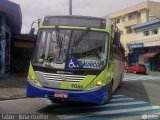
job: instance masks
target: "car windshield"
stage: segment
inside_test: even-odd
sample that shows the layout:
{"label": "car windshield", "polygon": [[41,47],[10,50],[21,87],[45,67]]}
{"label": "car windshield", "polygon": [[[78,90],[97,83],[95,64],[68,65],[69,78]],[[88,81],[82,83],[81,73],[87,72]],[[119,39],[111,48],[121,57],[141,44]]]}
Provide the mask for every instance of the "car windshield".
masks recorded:
{"label": "car windshield", "polygon": [[106,64],[107,54],[107,43],[108,35],[104,32],[99,32],[88,30],[77,30],[69,29],[71,30],[65,29],[43,29],[39,31],[38,40],[35,50],[33,59],[32,61],[36,64],[46,67],[56,68],[63,69],[98,69],[102,68]]}

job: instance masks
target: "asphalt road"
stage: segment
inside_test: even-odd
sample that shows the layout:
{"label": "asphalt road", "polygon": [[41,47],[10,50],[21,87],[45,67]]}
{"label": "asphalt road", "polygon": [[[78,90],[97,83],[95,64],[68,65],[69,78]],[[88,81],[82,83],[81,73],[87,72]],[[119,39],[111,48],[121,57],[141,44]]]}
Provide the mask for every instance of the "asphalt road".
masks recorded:
{"label": "asphalt road", "polygon": [[135,74],[137,75],[131,74],[127,74],[127,80],[124,80],[122,83],[122,87],[116,91],[116,94],[122,94],[127,96],[130,97],[140,100],[152,103],[153,104],[159,104],[160,106],[160,77],[151,76],[145,75],[141,75]]}
{"label": "asphalt road", "polygon": [[142,119],[142,114],[144,118],[145,116],[146,118],[146,114],[160,114],[160,93],[159,95],[160,89],[160,78],[156,77],[128,74],[125,77],[124,81],[122,83],[122,87],[116,91],[111,100],[111,103],[107,105],[103,105],[99,106],[100,105],[86,104],[55,104],[50,101],[46,99],[36,98],[30,98],[11,100],[0,101],[0,113],[7,114],[16,113],[21,114],[25,113],[30,114],[39,113],[37,114],[49,115],[49,119],[56,120],[60,119],[67,120],[106,120],[110,119],[123,120],[138,120]]}
{"label": "asphalt road", "polygon": [[[20,99],[10,100],[0,101],[0,111],[1,115],[0,116],[0,120],[2,119],[2,114],[9,114],[17,116],[17,114],[35,114],[48,115],[49,120],[59,120],[59,119],[54,113],[50,114],[54,109],[54,107],[49,110],[51,112],[47,112],[47,110],[43,110],[50,105],[48,105],[47,101],[46,103],[47,100],[39,98],[23,98],[25,99]],[[19,119],[15,119],[13,120],[17,120]]]}

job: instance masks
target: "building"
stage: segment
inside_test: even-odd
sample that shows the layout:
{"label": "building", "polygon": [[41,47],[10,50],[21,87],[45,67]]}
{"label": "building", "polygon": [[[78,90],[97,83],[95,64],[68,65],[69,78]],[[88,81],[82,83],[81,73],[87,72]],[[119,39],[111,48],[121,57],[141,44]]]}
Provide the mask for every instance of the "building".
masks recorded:
{"label": "building", "polygon": [[10,50],[11,42],[11,37],[15,35],[16,34],[20,34],[21,30],[22,22],[22,18],[20,6],[18,4],[11,2],[7,0],[1,0],[0,5],[0,79],[6,78],[9,74],[10,72],[10,58],[11,54]]}
{"label": "building", "polygon": [[11,73],[28,73],[29,66],[31,57],[34,50],[35,41],[36,37],[36,35],[32,37],[34,38],[32,39],[30,39],[28,38],[29,34],[18,34],[12,37],[11,46],[11,52],[12,50],[11,59],[11,64],[10,69],[11,67]]}
{"label": "building", "polygon": [[156,19],[158,20],[155,20],[141,24],[138,24],[132,27],[136,35],[135,37],[135,41],[130,42],[129,47],[129,53],[130,63],[137,62],[142,63],[140,64],[145,64],[148,68],[148,70],[155,71],[160,71],[160,19]]}
{"label": "building", "polygon": [[128,48],[128,43],[129,45],[132,41],[136,41],[135,40],[136,33],[132,31],[132,26],[136,25],[137,24],[143,23],[156,19],[155,16],[158,17],[160,17],[160,2],[146,1],[141,3],[140,3],[129,7],[118,11],[110,14],[105,17],[107,17],[111,18],[112,22],[115,23],[120,30],[121,32],[121,41],[123,45],[125,48],[126,53],[128,53],[129,52],[127,46]]}

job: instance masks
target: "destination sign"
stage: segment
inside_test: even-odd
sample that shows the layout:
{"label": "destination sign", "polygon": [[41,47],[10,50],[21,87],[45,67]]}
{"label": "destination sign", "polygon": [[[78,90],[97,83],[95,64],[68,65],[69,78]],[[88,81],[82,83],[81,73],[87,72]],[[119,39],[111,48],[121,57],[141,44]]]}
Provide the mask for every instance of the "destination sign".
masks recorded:
{"label": "destination sign", "polygon": [[106,27],[106,20],[103,18],[92,17],[76,16],[47,16],[49,17],[45,17],[43,22],[43,26],[76,26],[83,27],[94,28],[105,29]]}

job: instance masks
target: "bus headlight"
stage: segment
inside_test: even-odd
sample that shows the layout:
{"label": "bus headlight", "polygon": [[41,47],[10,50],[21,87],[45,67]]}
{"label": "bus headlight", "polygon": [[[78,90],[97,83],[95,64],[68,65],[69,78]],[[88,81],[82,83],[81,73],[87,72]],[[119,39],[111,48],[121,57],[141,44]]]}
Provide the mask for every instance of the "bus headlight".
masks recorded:
{"label": "bus headlight", "polygon": [[99,80],[96,84],[98,85],[96,86],[101,86],[102,84],[101,80],[100,82]]}

